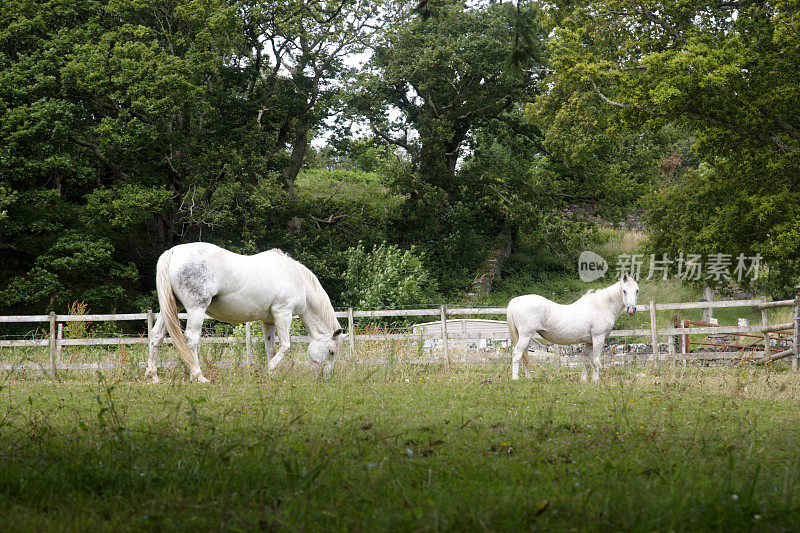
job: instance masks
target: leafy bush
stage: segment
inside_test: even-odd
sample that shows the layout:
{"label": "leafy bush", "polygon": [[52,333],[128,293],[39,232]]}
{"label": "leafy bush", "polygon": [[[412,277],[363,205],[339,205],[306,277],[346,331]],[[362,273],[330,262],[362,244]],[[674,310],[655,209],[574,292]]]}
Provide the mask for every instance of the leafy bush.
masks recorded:
{"label": "leafy bush", "polygon": [[366,250],[362,243],[343,252],[348,264],[343,274],[346,288],[342,295],[342,301],[347,305],[357,307],[396,307],[417,304],[432,299],[436,292],[436,284],[418,256],[415,247],[403,251],[396,246],[384,243],[374,246],[370,252]]}

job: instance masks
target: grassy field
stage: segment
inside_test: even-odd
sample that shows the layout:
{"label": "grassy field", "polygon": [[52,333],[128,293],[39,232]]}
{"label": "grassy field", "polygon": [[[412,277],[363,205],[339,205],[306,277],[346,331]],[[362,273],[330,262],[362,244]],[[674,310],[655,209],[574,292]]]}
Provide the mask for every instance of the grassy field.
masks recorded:
{"label": "grassy field", "polygon": [[5,375],[0,396],[0,530],[347,530],[396,531],[427,530],[697,530],[776,531],[796,529],[800,513],[800,421],[798,376],[784,371],[750,368],[610,369],[597,386],[579,383],[577,370],[537,365],[533,380],[511,382],[507,366],[456,367],[448,373],[434,366],[394,365],[375,367],[342,365],[331,382],[320,381],[297,367],[269,377],[235,370],[215,371],[216,382],[207,386],[187,385],[182,369],[167,372],[163,385],[141,383],[141,372],[62,374],[59,383],[36,376]]}

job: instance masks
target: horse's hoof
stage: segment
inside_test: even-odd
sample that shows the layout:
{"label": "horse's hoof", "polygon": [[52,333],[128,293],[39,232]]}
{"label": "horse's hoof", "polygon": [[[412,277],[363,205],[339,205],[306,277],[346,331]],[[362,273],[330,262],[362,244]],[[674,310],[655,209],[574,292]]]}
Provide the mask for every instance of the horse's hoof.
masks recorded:
{"label": "horse's hoof", "polygon": [[199,383],[210,383],[210,381],[201,374],[194,378],[194,382],[195,381]]}
{"label": "horse's hoof", "polygon": [[149,379],[151,379],[151,383],[155,384],[159,384],[161,382],[160,378],[156,375],[154,375]]}

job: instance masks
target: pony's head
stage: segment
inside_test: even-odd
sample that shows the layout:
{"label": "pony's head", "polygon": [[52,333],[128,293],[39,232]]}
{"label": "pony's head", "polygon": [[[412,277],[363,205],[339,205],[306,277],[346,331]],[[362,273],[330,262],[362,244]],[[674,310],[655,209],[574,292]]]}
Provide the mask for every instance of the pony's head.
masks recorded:
{"label": "pony's head", "polygon": [[631,316],[635,315],[639,288],[637,283],[633,277],[629,276],[625,273],[620,283],[621,284],[622,300],[624,308],[629,315]]}
{"label": "pony's head", "polygon": [[338,328],[329,336],[324,336],[320,338],[315,338],[308,344],[308,353],[310,364],[319,372],[321,369],[326,380],[330,375],[334,366],[336,357],[341,347],[342,341],[345,336],[342,329]]}

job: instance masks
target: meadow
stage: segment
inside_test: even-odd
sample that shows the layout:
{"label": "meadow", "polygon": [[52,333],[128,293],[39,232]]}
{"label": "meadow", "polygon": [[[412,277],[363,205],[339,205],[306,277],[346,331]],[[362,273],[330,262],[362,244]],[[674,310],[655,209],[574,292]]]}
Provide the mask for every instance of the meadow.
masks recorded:
{"label": "meadow", "polygon": [[61,372],[56,383],[39,373],[5,374],[0,394],[0,527],[3,531],[92,530],[282,530],[433,531],[444,530],[647,531],[732,530],[778,531],[795,529],[800,517],[800,411],[800,381],[783,367],[606,368],[599,384],[581,384],[577,368],[537,365],[531,379],[511,382],[507,365],[455,366],[447,373],[438,365],[391,364],[374,366],[351,364],[338,365],[332,381],[321,381],[297,365],[270,376],[241,369],[211,369],[212,385],[187,384],[183,368],[162,370],[162,385],[144,383],[141,370],[121,368],[117,373]]}

